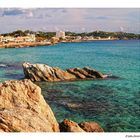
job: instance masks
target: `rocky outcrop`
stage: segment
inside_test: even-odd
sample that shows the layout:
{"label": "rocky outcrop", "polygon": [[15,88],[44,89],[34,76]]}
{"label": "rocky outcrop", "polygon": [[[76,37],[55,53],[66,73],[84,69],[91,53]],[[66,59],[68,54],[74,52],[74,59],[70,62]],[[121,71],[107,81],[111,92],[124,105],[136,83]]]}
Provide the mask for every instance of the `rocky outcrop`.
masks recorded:
{"label": "rocky outcrop", "polygon": [[34,132],[38,131],[45,132],[58,132],[59,130],[59,126],[50,107],[49,106],[45,101],[42,95],[41,94],[41,89],[30,81],[25,79],[26,80],[16,81],[8,81],[0,84],[0,131],[9,132]]}
{"label": "rocky outcrop", "polygon": [[59,124],[60,128],[60,131],[63,132],[104,132],[103,128],[97,123],[95,122],[83,122],[79,123],[79,124],[73,121],[67,119],[63,119],[65,120]]}
{"label": "rocky outcrop", "polygon": [[68,69],[65,71],[57,67],[51,67],[46,64],[37,64],[23,63],[23,70],[26,78],[31,79],[33,81],[63,81],[72,80],[89,79],[104,78],[107,76],[95,70],[88,67],[80,68],[74,68]]}
{"label": "rocky outcrop", "polygon": [[100,125],[94,122],[85,122],[79,123],[79,124],[73,121],[66,119],[62,122],[58,124],[50,107],[49,106],[45,101],[42,95],[41,94],[41,88],[34,84],[29,80],[25,79],[26,80],[17,81],[15,80],[11,81],[7,81],[3,83],[0,84],[0,132],[60,132],[58,131],[65,132],[103,132],[103,130]]}
{"label": "rocky outcrop", "polygon": [[64,119],[64,121],[60,123],[60,131],[63,132],[86,132],[81,128],[80,128],[78,124],[76,122],[66,119]]}
{"label": "rocky outcrop", "polygon": [[89,132],[104,132],[103,128],[97,123],[95,122],[81,122],[83,123],[79,123],[79,125],[84,131]]}

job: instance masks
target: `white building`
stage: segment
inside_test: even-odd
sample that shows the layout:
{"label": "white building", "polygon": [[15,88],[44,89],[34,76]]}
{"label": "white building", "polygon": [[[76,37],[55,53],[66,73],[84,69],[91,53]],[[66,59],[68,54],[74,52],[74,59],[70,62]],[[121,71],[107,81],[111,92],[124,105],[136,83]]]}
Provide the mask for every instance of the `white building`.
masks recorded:
{"label": "white building", "polygon": [[0,43],[2,43],[2,38],[4,37],[0,35]]}
{"label": "white building", "polygon": [[0,43],[4,43],[13,42],[19,43],[26,42],[35,42],[36,40],[36,38],[34,34],[31,34],[31,35],[20,37],[21,36],[17,37],[6,36],[4,37],[5,36],[0,36]]}
{"label": "white building", "polygon": [[15,38],[10,36],[4,36],[6,37],[2,36],[0,38],[0,42],[4,42],[5,43],[10,42],[14,42],[15,40]]}
{"label": "white building", "polygon": [[93,36],[89,36],[88,39],[89,40],[93,40],[94,39]]}
{"label": "white building", "polygon": [[25,42],[35,42],[36,40],[36,38],[34,34],[32,34],[25,37]]}
{"label": "white building", "polygon": [[83,38],[80,36],[76,36],[76,40],[81,40]]}
{"label": "white building", "polygon": [[56,37],[59,38],[65,38],[65,32],[61,31],[57,31],[59,32],[56,32]]}
{"label": "white building", "polygon": [[109,35],[108,39],[110,40],[111,38]]}

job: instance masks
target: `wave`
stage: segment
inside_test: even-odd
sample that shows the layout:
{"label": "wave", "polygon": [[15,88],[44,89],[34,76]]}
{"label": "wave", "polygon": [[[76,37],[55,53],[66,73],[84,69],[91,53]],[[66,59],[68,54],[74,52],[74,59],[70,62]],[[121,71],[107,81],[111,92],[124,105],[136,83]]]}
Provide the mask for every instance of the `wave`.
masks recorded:
{"label": "wave", "polygon": [[7,67],[7,65],[5,64],[0,64],[0,67]]}

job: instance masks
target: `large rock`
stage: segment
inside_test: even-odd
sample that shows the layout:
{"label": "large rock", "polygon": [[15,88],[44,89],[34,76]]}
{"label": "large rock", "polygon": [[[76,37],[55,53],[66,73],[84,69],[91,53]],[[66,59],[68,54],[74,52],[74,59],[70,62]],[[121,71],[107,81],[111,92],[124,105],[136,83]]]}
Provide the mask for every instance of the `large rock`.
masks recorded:
{"label": "large rock", "polygon": [[66,119],[64,119],[63,122],[62,121],[59,125],[60,127],[60,131],[63,132],[104,132],[103,128],[97,123],[95,122],[83,122],[79,123],[79,124],[73,121]]}
{"label": "large rock", "polygon": [[45,64],[37,64],[23,63],[23,70],[26,78],[31,79],[33,81],[64,81],[71,80],[88,79],[103,78],[107,77],[101,73],[95,70],[88,67],[80,68],[74,68],[68,69],[65,71],[59,68],[55,67],[51,67]]}
{"label": "large rock", "polygon": [[34,111],[28,109],[22,108],[15,108],[13,109],[4,109],[0,111],[0,131],[9,132],[54,132],[52,128],[52,126],[49,121],[49,120],[45,118],[45,117],[40,114],[39,114]]}
{"label": "large rock", "polygon": [[87,132],[104,132],[103,128],[97,123],[95,122],[81,122],[83,123],[79,123],[79,125],[81,128]]}
{"label": "large rock", "polygon": [[66,119],[64,119],[64,121],[60,123],[60,131],[63,132],[86,132],[81,128],[80,128],[78,124],[76,122]]}
{"label": "large rock", "polygon": [[15,132],[15,131],[22,132],[34,132],[38,131],[49,132],[58,132],[59,130],[59,126],[50,107],[49,106],[45,101],[42,95],[41,94],[41,89],[30,81],[31,80],[26,80],[16,81],[12,80],[14,81],[8,81],[0,84],[0,131]]}

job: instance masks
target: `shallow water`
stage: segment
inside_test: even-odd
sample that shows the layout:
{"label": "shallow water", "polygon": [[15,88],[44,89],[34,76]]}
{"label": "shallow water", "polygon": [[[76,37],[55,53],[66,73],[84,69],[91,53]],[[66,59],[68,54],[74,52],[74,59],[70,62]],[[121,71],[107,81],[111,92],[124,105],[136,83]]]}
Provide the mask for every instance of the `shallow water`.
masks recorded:
{"label": "shallow water", "polygon": [[77,81],[73,82],[58,82],[52,83],[42,82],[36,83],[42,88],[42,92],[45,98],[52,108],[58,121],[61,121],[65,118],[71,119],[78,122],[83,121],[94,121],[99,122],[104,129],[109,132],[136,132],[140,131],[140,120],[139,122],[140,114],[140,42],[135,40],[129,41],[96,41],[92,42],[72,43],[68,43],[58,44],[54,46],[27,48],[4,49],[0,49],[0,82],[11,79],[20,79],[24,78],[22,70],[21,64],[26,61],[33,63],[46,63],[52,66],[56,66],[60,67],[64,69],[72,67],[81,67],[88,66],[100,71],[104,73],[111,73],[120,78],[114,78],[106,80]]}

